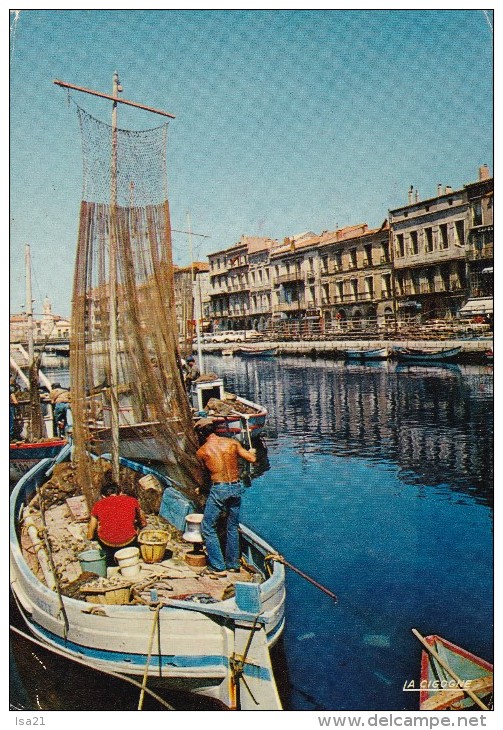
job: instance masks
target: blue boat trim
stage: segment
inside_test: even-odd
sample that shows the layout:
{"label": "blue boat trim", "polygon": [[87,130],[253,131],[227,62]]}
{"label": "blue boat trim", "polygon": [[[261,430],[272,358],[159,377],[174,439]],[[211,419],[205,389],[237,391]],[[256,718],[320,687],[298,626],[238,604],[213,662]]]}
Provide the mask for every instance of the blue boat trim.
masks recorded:
{"label": "blue boat trim", "polygon": [[[148,654],[123,653],[109,650],[88,648],[67,640],[47,630],[31,619],[29,622],[32,628],[52,644],[79,656],[102,661],[115,665],[119,663],[142,668],[147,664]],[[227,669],[229,665],[228,659],[221,655],[161,655],[161,667],[171,667],[202,668],[215,667]],[[272,679],[271,672],[265,667],[249,664],[244,664],[244,674],[268,681]],[[159,655],[152,655],[150,659],[150,666],[154,669],[159,667]]]}

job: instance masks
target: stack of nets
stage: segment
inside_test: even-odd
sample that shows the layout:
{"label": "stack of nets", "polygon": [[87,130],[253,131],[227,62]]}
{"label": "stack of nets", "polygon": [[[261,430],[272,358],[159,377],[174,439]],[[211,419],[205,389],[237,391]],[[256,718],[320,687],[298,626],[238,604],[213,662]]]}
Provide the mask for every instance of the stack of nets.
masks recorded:
{"label": "stack of nets", "polygon": [[[86,451],[92,441],[96,451],[110,449],[110,442],[101,441],[99,427],[110,425],[111,400],[117,396],[120,408],[119,451],[122,435],[137,441],[148,437],[150,443],[155,442],[156,460],[166,465],[169,475],[183,486],[183,491],[192,498],[202,477],[195,454],[198,444],[193,428],[191,413],[182,378],[175,310],[170,220],[166,179],[166,125],[142,132],[115,130],[78,108],[83,150],[84,176],[72,304],[71,384],[76,466],[88,503],[95,500]],[[114,289],[116,294],[119,393],[111,391],[110,348],[110,308]],[[111,253],[116,250],[115,264],[111,262]],[[116,271],[111,287],[110,273]]]}

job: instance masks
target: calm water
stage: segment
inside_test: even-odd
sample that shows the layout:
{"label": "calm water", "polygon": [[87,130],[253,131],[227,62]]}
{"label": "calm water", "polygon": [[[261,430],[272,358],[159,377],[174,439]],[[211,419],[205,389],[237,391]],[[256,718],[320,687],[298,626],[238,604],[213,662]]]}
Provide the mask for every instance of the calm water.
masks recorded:
{"label": "calm water", "polygon": [[[410,629],[439,634],[492,661],[493,532],[492,527],[493,463],[493,368],[469,366],[424,367],[377,363],[373,366],[353,365],[320,359],[282,358],[255,361],[207,356],[204,370],[224,375],[226,387],[268,407],[270,415],[263,441],[267,451],[243,500],[242,519],[265,537],[291,562],[339,595],[337,604],[295,574],[287,572],[287,621],[283,641],[274,654],[275,670],[287,710],[410,710],[418,708],[418,693],[403,692],[403,684],[418,677],[421,648]],[[136,691],[116,692],[114,703],[96,693],[96,679],[81,672],[77,697],[59,689],[58,669],[49,655],[15,641],[13,703],[35,709],[80,709],[93,696],[92,709],[135,709]]]}

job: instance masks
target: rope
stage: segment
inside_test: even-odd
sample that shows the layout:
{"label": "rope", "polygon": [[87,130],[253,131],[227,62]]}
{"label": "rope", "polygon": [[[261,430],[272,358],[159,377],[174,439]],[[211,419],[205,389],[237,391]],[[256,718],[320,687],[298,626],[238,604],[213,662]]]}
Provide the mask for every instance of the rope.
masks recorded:
{"label": "rope", "polygon": [[142,709],[144,697],[148,676],[148,669],[151,657],[155,630],[159,617],[159,612],[162,607],[162,603],[159,603],[155,609],[154,620],[152,625],[152,629],[149,640],[148,653],[143,678],[138,706],[138,710]]}
{"label": "rope", "polygon": [[[10,625],[10,630],[39,647],[45,650],[58,655],[75,663],[83,666],[89,669],[88,663],[75,657],[71,657],[54,647],[49,647],[45,644],[15,627]],[[92,667],[93,670],[129,683],[141,689],[141,683],[132,678],[117,672],[96,667]],[[174,712],[175,708],[165,701],[156,693],[145,687],[143,690],[167,709]]]}

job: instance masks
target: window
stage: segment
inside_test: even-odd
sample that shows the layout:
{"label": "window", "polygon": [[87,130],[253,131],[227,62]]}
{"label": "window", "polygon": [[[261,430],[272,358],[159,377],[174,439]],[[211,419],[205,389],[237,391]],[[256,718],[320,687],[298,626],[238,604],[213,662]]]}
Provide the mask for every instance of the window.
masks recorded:
{"label": "window", "polygon": [[321,260],[322,272],[323,273],[328,273],[328,256],[323,256]]}
{"label": "window", "polygon": [[372,264],[372,245],[367,243],[364,247],[365,257],[365,265],[367,266],[371,266]]}
{"label": "window", "polygon": [[338,270],[342,270],[343,265],[342,256],[342,251],[341,253],[340,251],[335,254],[335,261],[337,269]]}
{"label": "window", "polygon": [[349,253],[350,255],[350,268],[356,268],[357,266],[357,252],[356,248],[352,248],[354,249],[350,249]]}
{"label": "window", "polygon": [[372,299],[374,294],[374,290],[373,277],[366,277],[365,280],[365,291],[368,298]]}
{"label": "window", "polygon": [[341,301],[343,300],[343,282],[337,282],[336,285],[336,295],[338,300]]}
{"label": "window", "polygon": [[397,234],[396,238],[397,244],[397,257],[404,257],[405,250],[404,245],[404,235],[402,234]]}
{"label": "window", "polygon": [[455,241],[456,245],[461,246],[465,245],[465,235],[464,220],[459,220],[455,222]]}
{"label": "window", "polygon": [[442,249],[444,249],[448,248],[449,243],[448,238],[448,231],[447,224],[442,224],[439,226],[440,234],[440,245]]}
{"label": "window", "polygon": [[381,263],[389,263],[390,259],[389,252],[389,241],[383,241],[381,245],[382,252],[381,259]]}
{"label": "window", "polygon": [[482,208],[481,201],[476,201],[473,206],[473,224],[474,226],[478,226],[482,225],[483,221],[482,216]]}
{"label": "window", "polygon": [[418,232],[416,231],[411,231],[410,233],[411,245],[410,254],[414,255],[418,254]]}
{"label": "window", "polygon": [[433,229],[430,227],[424,229],[425,233],[425,252],[432,252],[433,250]]}
{"label": "window", "polygon": [[383,298],[387,298],[390,296],[391,290],[391,275],[389,274],[384,274],[382,277],[381,289],[381,293]]}

